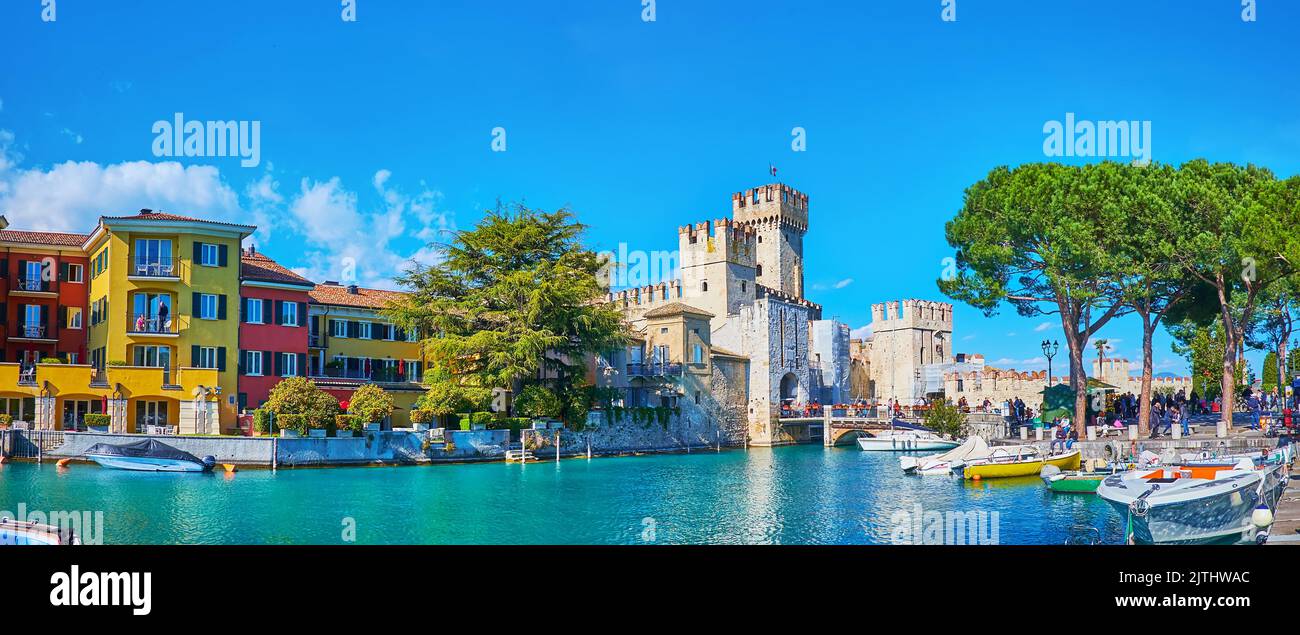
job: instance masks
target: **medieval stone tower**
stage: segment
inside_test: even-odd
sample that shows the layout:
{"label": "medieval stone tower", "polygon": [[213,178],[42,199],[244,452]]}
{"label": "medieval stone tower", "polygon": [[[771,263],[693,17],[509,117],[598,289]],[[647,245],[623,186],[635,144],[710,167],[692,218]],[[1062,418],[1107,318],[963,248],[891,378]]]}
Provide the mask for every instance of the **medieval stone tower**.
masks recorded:
{"label": "medieval stone tower", "polygon": [[752,303],[756,297],[755,282],[757,243],[755,230],[727,218],[679,227],[680,265],[684,295],[690,305],[710,312],[717,318],[723,319],[738,312],[740,307]]}
{"label": "medieval stone tower", "polygon": [[870,371],[877,398],[884,400],[895,398],[905,403],[912,403],[924,396],[922,367],[931,364],[943,364],[952,362],[952,304],[909,299],[872,305],[872,327],[870,361]]}
{"label": "medieval stone tower", "polygon": [[753,228],[757,242],[757,259],[755,269],[755,279],[757,283],[799,299],[804,298],[803,238],[808,229],[808,196],[784,184],[770,184],[733,194],[733,217],[738,224]]}

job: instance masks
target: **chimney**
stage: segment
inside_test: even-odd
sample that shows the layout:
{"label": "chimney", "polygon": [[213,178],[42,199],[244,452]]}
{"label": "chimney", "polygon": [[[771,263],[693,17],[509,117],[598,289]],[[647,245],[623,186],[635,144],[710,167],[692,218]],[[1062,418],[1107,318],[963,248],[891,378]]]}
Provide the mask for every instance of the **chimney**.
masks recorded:
{"label": "chimney", "polygon": [[153,210],[146,208],[142,208],[139,213],[142,215],[149,214],[153,212]]}
{"label": "chimney", "polygon": [[347,286],[347,293],[354,295],[359,295],[358,287],[356,284],[352,284]]}

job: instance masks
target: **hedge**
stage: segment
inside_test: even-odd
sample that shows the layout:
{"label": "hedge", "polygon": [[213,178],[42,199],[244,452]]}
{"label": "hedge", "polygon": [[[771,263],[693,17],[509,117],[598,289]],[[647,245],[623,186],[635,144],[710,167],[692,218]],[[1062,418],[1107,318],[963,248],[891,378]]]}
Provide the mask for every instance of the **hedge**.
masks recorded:
{"label": "hedge", "polygon": [[436,415],[430,410],[415,409],[410,411],[410,422],[414,424],[424,424],[431,423],[436,419]]}
{"label": "hedge", "polygon": [[300,435],[306,435],[308,428],[308,421],[305,415],[299,414],[280,414],[278,418],[280,428],[297,431]]}
{"label": "hedge", "polygon": [[94,413],[84,415],[84,422],[87,427],[108,427],[111,423],[111,416],[107,414]]}
{"label": "hedge", "polygon": [[336,430],[344,430],[359,431],[363,429],[363,423],[361,415],[347,414],[336,415],[335,420],[335,424]]}

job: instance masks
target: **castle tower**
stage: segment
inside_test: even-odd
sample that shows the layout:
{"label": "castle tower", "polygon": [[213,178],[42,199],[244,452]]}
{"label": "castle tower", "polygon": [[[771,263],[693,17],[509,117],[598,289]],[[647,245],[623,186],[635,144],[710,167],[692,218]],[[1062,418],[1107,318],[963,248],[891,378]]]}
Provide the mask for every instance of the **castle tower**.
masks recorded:
{"label": "castle tower", "polygon": [[756,234],[753,229],[728,219],[719,219],[711,223],[705,222],[679,227],[679,247],[683,297],[688,304],[712,313],[716,319],[725,321],[726,317],[738,313],[740,306],[752,303],[755,299]]}
{"label": "castle tower", "polygon": [[952,363],[952,304],[909,299],[872,305],[872,328],[870,370],[878,399],[896,398],[905,403],[913,403],[924,395],[924,365]]}
{"label": "castle tower", "polygon": [[733,194],[733,217],[737,223],[754,229],[757,235],[757,259],[755,275],[757,283],[800,299],[804,298],[803,238],[808,228],[808,196],[784,184],[771,184]]}

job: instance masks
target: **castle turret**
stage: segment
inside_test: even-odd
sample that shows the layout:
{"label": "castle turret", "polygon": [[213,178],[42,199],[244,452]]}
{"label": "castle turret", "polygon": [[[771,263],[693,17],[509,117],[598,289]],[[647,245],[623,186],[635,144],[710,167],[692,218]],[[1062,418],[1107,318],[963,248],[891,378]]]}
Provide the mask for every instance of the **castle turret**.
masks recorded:
{"label": "castle turret", "polygon": [[682,287],[691,304],[722,318],[738,312],[740,306],[754,301],[756,296],[755,277],[757,250],[756,233],[754,229],[726,218],[711,222],[705,222],[679,227],[679,241]]}
{"label": "castle turret", "polygon": [[804,298],[803,238],[808,228],[808,196],[785,184],[769,184],[733,194],[733,215],[736,222],[754,229],[757,236],[756,282],[797,298]]}

